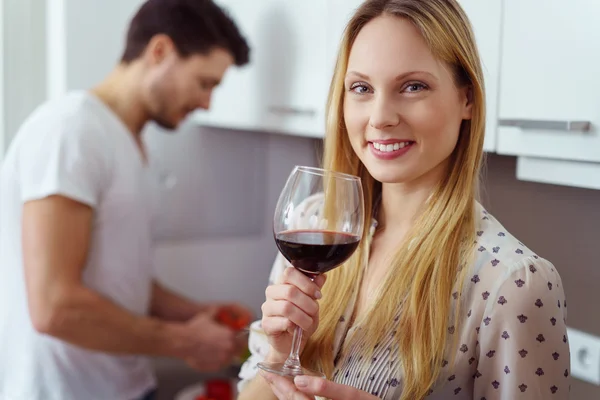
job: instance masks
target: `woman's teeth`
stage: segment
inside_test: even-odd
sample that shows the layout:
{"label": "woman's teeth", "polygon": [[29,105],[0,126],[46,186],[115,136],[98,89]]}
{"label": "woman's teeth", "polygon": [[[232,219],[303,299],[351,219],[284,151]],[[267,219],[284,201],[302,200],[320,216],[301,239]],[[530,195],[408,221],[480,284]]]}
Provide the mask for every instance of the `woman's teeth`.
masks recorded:
{"label": "woman's teeth", "polygon": [[396,151],[407,146],[411,144],[413,142],[407,141],[409,142],[398,142],[391,144],[382,144],[377,142],[373,142],[373,147],[377,150],[381,151],[382,152],[389,152]]}

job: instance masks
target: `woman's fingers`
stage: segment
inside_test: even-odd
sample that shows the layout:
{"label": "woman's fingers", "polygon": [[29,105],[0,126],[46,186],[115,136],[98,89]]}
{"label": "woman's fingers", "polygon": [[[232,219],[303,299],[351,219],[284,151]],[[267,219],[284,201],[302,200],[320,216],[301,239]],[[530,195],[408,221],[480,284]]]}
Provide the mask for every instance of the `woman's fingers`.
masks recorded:
{"label": "woman's fingers", "polygon": [[284,271],[280,279],[280,284],[290,284],[295,286],[303,292],[308,296],[315,299],[320,299],[322,296],[321,291],[321,287],[314,282],[308,277],[295,268],[291,267],[287,267]]}
{"label": "woman's fingers", "polygon": [[267,317],[262,320],[261,324],[262,328],[267,335],[271,336],[275,336],[280,334],[287,333],[293,334],[295,326],[290,320],[284,317]]}
{"label": "woman's fingers", "polygon": [[311,297],[297,287],[292,284],[282,284],[280,285],[274,285],[267,288],[265,293],[267,299],[287,301],[293,304],[310,316],[314,316],[318,313],[319,307],[315,299]]}
{"label": "woman's fingers", "polygon": [[314,322],[313,318],[306,313],[291,302],[283,300],[272,300],[264,303],[262,307],[263,315],[263,322],[266,318],[275,317],[284,317],[288,319],[294,324],[299,326],[304,330],[309,330]]}

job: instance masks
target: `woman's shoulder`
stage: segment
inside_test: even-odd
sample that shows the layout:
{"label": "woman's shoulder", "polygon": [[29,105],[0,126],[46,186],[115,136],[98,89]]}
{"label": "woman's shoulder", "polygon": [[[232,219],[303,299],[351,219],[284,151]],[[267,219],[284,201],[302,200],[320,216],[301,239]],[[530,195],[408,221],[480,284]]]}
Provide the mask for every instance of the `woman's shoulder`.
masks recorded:
{"label": "woman's shoulder", "polygon": [[558,270],[551,261],[537,254],[512,234],[490,213],[482,205],[477,202],[476,213],[477,228],[473,272],[469,277],[472,282],[487,281],[498,286],[509,280],[518,287],[525,285],[525,277],[527,277],[527,285],[538,281],[543,282],[545,286],[555,285],[560,287],[562,283]]}
{"label": "woman's shoulder", "polygon": [[[549,321],[555,327],[565,323],[567,314],[567,304],[561,277],[557,269],[551,261],[535,253],[504,228],[494,217],[478,204],[478,229],[476,238],[474,264],[465,277],[462,288],[465,300],[469,303],[466,309],[468,318],[473,317],[473,321],[482,321],[475,326],[487,327],[487,331],[508,331],[504,325],[490,325],[491,321],[504,321],[532,326],[536,329]],[[563,340],[561,332],[559,339]],[[456,291],[453,296],[459,295]]]}

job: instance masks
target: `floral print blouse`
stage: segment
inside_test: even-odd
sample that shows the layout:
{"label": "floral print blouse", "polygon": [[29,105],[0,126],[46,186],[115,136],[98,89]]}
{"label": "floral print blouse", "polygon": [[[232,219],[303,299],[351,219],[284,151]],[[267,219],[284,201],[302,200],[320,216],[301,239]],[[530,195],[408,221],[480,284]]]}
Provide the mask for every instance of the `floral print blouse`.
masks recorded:
{"label": "floral print blouse", "polygon": [[[441,377],[425,399],[430,400],[454,399],[463,400],[569,399],[570,357],[566,326],[567,305],[560,276],[555,267],[548,261],[538,256],[515,238],[477,202],[478,225],[475,260],[461,294],[454,292],[452,296],[454,302],[462,301],[460,321],[458,327],[448,326],[448,345],[450,349],[457,334],[459,340],[453,368],[444,360]],[[364,359],[358,354],[362,344],[351,339],[355,328],[346,326],[354,309],[355,294],[337,328],[335,351],[337,355],[333,381],[360,389],[384,400],[400,399],[402,387],[402,373],[393,336],[396,330],[402,330],[396,319],[389,322],[389,334],[375,349],[372,359]],[[260,321],[252,323],[249,341],[251,356],[241,368],[239,390],[258,373],[256,364],[264,358],[269,349],[267,338],[261,330]],[[271,271],[270,282],[274,282],[289,264],[279,253]],[[350,343],[344,355],[339,353],[342,341]],[[371,236],[377,223],[373,220]]]}

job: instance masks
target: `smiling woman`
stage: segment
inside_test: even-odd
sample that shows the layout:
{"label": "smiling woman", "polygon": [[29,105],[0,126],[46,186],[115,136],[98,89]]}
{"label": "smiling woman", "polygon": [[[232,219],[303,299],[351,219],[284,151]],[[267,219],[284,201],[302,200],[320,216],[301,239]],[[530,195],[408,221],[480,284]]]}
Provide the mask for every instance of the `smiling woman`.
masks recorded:
{"label": "smiling woman", "polygon": [[[328,121],[323,164],[328,169],[362,177],[367,214],[372,216],[372,225],[365,229],[359,249],[344,266],[328,273],[327,281],[314,283],[287,270],[281,255],[274,264],[261,324],[265,335],[251,334],[253,356],[242,369],[242,398],[312,399],[315,394],[335,400],[408,399],[524,399],[569,398],[569,348],[566,335],[566,303],[560,276],[552,263],[536,254],[508,232],[478,201],[478,184],[485,128],[485,101],[482,68],[470,23],[456,0],[367,0],[356,12],[345,31],[330,92]],[[299,320],[314,328],[302,352],[302,365],[323,372],[332,382],[297,376],[295,386],[273,374],[254,379],[254,364],[262,359],[277,362],[286,356],[276,351],[289,336],[288,327]],[[325,209],[335,209],[337,199],[325,199]]]}

